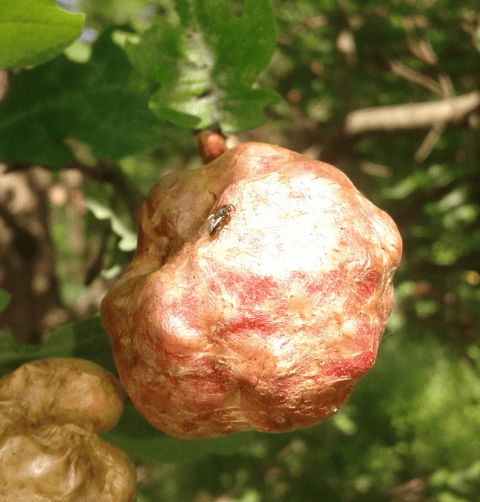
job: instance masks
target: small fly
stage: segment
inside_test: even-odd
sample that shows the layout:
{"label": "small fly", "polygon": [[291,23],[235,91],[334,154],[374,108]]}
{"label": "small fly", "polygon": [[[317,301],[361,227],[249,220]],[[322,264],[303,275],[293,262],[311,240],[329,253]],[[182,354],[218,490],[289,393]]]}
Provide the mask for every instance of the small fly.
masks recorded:
{"label": "small fly", "polygon": [[217,227],[218,228],[223,219],[227,216],[230,211],[235,210],[234,204],[228,204],[222,206],[217,209],[207,218],[206,222],[210,222],[208,228],[208,232],[211,236]]}

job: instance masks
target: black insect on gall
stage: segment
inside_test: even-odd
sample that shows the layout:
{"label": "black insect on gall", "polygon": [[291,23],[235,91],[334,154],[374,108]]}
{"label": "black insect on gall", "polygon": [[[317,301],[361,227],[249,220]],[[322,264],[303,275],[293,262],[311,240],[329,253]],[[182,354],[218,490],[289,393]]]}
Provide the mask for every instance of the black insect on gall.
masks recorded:
{"label": "black insect on gall", "polygon": [[235,210],[234,204],[228,204],[220,207],[213,213],[208,217],[206,221],[211,221],[210,226],[209,224],[208,231],[210,236],[220,224],[230,211]]}

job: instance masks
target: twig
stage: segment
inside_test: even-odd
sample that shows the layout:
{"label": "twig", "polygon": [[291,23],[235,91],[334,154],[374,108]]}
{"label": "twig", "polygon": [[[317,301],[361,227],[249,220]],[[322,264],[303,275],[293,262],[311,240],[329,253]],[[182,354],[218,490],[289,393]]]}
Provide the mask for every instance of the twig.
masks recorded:
{"label": "twig", "polygon": [[422,86],[431,91],[439,96],[442,96],[442,90],[440,85],[435,80],[416,71],[408,67],[397,61],[388,63],[393,73],[406,79],[412,82]]}
{"label": "twig", "polygon": [[414,156],[415,161],[420,162],[424,161],[432,151],[436,143],[445,129],[445,123],[439,123],[434,125],[425,138],[421,145],[417,151]]}

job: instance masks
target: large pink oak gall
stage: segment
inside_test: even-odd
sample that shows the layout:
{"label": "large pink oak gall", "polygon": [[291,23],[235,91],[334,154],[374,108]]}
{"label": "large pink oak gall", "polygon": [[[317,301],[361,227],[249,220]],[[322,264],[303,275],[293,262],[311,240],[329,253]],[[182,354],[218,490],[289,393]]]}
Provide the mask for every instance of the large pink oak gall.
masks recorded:
{"label": "large pink oak gall", "polygon": [[392,276],[400,260],[402,244],[398,230],[391,218],[366,199],[341,171],[332,166],[279,147],[258,143],[245,143],[231,149],[198,170],[174,172],[164,177],[152,188],[139,213],[138,248],[131,264],[102,301],[101,320],[111,340],[121,381],[137,409],[151,424],[168,434],[181,438],[213,437],[251,429],[266,432],[279,432],[314,425],[332,416],[345,403],[359,379],[372,367],[393,302]]}

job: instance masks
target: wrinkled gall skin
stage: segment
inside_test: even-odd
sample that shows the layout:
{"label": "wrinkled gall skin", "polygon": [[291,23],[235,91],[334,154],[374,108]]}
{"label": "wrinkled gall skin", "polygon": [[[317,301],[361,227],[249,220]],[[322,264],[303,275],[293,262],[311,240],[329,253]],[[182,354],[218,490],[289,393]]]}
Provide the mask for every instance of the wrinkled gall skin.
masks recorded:
{"label": "wrinkled gall skin", "polygon": [[12,373],[0,379],[0,502],[133,502],[136,497],[136,477],[134,465],[125,453],[101,439],[97,434],[114,426],[122,413],[124,393],[119,381],[91,362],[72,358],[57,358],[36,361],[25,364]]}
{"label": "wrinkled gall skin", "polygon": [[[135,406],[149,422],[166,433],[181,438],[213,437],[250,429],[267,432],[279,432],[314,425],[334,415],[350,395],[356,382],[374,365],[377,348],[393,304],[392,276],[401,256],[401,238],[392,219],[366,199],[339,169],[279,147],[257,143],[246,143],[230,149],[199,170],[175,172],[164,177],[151,190],[140,211],[138,248],[131,264],[104,298],[101,310],[102,322],[110,337],[120,378]],[[209,229],[218,216],[220,220],[211,233]]]}

